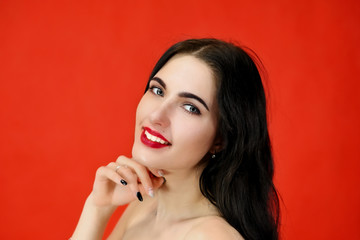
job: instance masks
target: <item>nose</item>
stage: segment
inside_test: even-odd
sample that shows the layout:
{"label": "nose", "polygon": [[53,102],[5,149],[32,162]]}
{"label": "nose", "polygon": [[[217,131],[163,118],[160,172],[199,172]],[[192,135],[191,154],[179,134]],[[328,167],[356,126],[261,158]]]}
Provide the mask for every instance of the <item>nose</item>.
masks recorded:
{"label": "nose", "polygon": [[164,128],[169,126],[170,124],[170,118],[169,113],[170,115],[171,108],[167,102],[165,101],[161,104],[156,106],[153,110],[149,117],[150,122],[151,124],[160,126]]}

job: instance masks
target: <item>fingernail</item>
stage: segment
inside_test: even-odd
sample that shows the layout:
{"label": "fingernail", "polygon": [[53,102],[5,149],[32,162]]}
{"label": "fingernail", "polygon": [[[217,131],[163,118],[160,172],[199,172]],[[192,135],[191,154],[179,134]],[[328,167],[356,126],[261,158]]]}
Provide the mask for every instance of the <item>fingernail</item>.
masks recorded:
{"label": "fingernail", "polygon": [[162,170],[159,170],[158,173],[161,177],[164,177],[164,174]]}
{"label": "fingernail", "polygon": [[163,182],[164,185],[166,182],[166,178],[164,177],[162,177],[164,181]]}
{"label": "fingernail", "polygon": [[149,188],[148,192],[149,196],[153,198],[154,197],[154,193],[152,188]]}
{"label": "fingernail", "polygon": [[138,200],[142,202],[143,200],[142,196],[140,192],[137,192],[137,195],[136,195],[138,199]]}
{"label": "fingernail", "polygon": [[126,186],[127,184],[127,182],[125,180],[121,179],[120,182],[122,185]]}

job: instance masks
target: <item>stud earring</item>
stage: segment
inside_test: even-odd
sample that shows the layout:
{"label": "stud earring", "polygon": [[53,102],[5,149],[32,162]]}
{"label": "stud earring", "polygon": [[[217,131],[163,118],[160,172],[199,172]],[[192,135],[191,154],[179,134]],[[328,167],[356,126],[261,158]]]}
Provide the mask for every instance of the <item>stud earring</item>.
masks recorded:
{"label": "stud earring", "polygon": [[213,160],[216,156],[216,152],[214,152],[211,157]]}

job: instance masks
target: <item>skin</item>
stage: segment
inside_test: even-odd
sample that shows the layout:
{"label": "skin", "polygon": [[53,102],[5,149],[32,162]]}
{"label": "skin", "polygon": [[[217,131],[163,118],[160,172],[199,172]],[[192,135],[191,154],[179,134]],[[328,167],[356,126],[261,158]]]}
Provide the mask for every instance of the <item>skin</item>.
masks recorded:
{"label": "skin", "polygon": [[[209,160],[211,153],[221,149],[221,142],[216,136],[217,117],[218,113],[216,102],[216,85],[211,69],[202,61],[190,55],[176,55],[166,63],[164,67],[155,75],[155,79],[151,80],[149,90],[145,93],[138,106],[136,116],[135,137],[131,159],[121,155],[116,161],[98,169],[95,180],[93,190],[85,204],[83,212],[72,239],[101,239],[106,223],[117,206],[130,203],[108,239],[182,239],[186,240],[199,239],[242,239],[238,232],[219,216],[217,209],[201,194],[198,183],[203,166],[198,163],[205,158]],[[160,148],[152,148],[146,145],[140,140],[145,126],[159,133],[167,139],[170,143]],[[144,201],[138,201],[136,196],[137,192],[141,192]],[[191,97],[183,93],[191,93],[199,98]],[[120,183],[121,179],[126,180],[126,187]]]}
{"label": "skin", "polygon": [[[150,80],[150,88],[140,101],[137,109],[135,133],[135,139],[133,147],[133,158],[140,163],[151,168],[159,168],[167,170],[166,174],[173,171],[180,172],[192,172],[195,165],[208,153],[214,142],[217,123],[217,108],[214,96],[216,91],[215,84],[210,70],[206,65],[196,58],[189,56],[175,56],[155,75],[154,79],[161,79],[166,85],[166,90],[157,80]],[[150,127],[163,135],[173,145],[159,149],[150,148],[141,143],[140,136],[143,127]],[[203,100],[207,108],[196,99],[183,97],[179,97],[179,94],[187,92],[194,94]]]}

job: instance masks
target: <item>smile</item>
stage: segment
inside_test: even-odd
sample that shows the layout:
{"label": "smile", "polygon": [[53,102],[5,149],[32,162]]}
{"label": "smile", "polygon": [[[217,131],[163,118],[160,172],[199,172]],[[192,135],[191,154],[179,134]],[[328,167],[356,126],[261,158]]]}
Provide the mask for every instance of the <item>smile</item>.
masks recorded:
{"label": "smile", "polygon": [[151,141],[156,142],[167,145],[169,144],[168,142],[163,140],[158,137],[155,136],[151,134],[147,131],[145,129],[144,135],[145,133],[146,138]]}
{"label": "smile", "polygon": [[164,137],[159,133],[147,127],[144,127],[144,129],[142,133],[140,138],[142,143],[147,146],[153,148],[161,148],[169,146],[171,146],[170,142]]}

